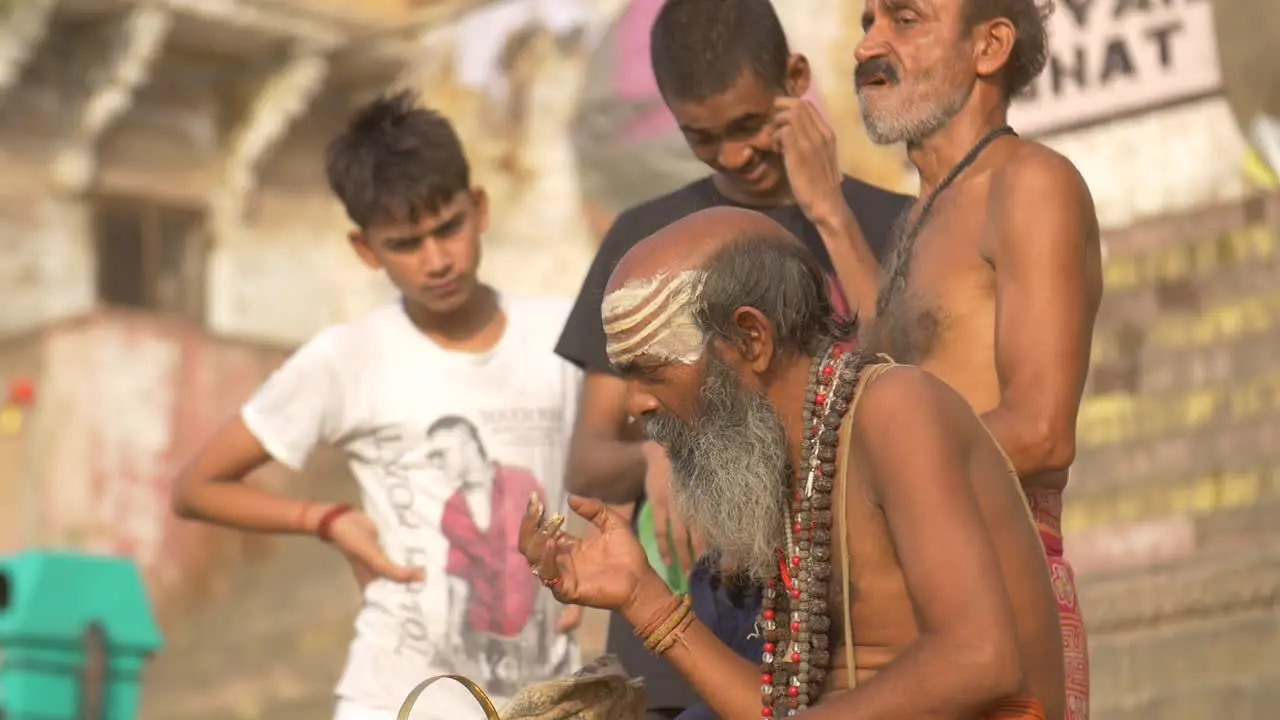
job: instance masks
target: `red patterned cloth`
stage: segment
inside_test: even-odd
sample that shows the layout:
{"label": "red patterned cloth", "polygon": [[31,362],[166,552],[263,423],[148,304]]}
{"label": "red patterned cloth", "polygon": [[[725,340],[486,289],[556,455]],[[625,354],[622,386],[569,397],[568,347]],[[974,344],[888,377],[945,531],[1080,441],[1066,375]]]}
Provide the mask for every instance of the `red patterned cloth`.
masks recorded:
{"label": "red patterned cloth", "polygon": [[446,570],[449,575],[467,580],[470,588],[467,612],[468,622],[472,630],[504,638],[515,638],[529,622],[540,588],[526,561],[517,549],[518,533],[531,494],[536,493],[545,503],[545,496],[536,478],[523,468],[495,465],[495,483],[492,490],[490,523],[485,531],[476,525],[461,489],[446,502],[442,518],[442,532],[450,542]]}
{"label": "red patterned cloth", "polygon": [[1059,608],[1064,650],[1064,661],[1066,676],[1066,720],[1088,720],[1090,689],[1087,640],[1084,621],[1078,601],[1074,573],[1070,565],[1063,557],[1063,539],[1061,531],[1062,494],[1056,490],[1028,489],[1028,498],[1048,559],[1052,582]]}

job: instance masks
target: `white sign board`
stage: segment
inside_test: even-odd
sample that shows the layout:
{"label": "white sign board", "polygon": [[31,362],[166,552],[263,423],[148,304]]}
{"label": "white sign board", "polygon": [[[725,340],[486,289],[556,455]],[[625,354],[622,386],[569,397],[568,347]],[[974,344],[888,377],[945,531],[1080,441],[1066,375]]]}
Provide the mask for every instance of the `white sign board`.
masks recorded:
{"label": "white sign board", "polygon": [[1215,92],[1222,87],[1221,70],[1217,52],[1211,0],[1058,0],[1050,24],[1050,59],[1028,96],[1014,102],[1010,112],[1010,124],[1022,134],[1041,135],[1056,129],[1089,123],[1167,103]]}

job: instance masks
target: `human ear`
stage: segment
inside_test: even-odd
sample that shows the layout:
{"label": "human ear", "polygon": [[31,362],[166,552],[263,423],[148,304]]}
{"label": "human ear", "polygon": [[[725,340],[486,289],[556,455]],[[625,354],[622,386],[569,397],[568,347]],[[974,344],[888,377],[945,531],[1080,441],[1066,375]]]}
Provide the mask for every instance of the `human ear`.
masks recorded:
{"label": "human ear", "polygon": [[809,62],[803,54],[795,53],[788,58],[786,71],[785,88],[787,95],[798,98],[803,96],[809,91],[812,77]]}
{"label": "human ear", "polygon": [[348,234],[348,239],[353,249],[362,262],[371,269],[378,270],[382,268],[382,265],[372,248],[370,240],[361,230],[353,229]]}
{"label": "human ear", "polygon": [[736,348],[744,363],[756,374],[764,374],[772,365],[775,355],[776,340],[774,326],[758,309],[750,307],[740,307],[734,313],[732,321],[738,340]]}
{"label": "human ear", "polygon": [[1016,29],[1007,18],[997,18],[981,24],[974,30],[975,69],[980,78],[990,78],[1004,69],[1008,62],[1016,40]]}

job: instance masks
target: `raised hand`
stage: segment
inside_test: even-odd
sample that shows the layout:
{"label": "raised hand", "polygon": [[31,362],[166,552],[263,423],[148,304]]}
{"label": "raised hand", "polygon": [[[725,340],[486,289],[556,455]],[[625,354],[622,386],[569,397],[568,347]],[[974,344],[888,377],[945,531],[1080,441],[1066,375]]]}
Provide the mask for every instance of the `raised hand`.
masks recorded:
{"label": "raised hand", "polygon": [[640,582],[647,579],[660,581],[650,566],[638,540],[620,516],[600,502],[575,496],[569,496],[569,507],[592,525],[587,538],[574,538],[561,530],[565,519],[557,514],[547,521],[543,504],[534,495],[520,529],[518,547],[534,572],[560,602],[614,610],[621,609],[631,601]]}
{"label": "raised hand", "polygon": [[381,545],[376,527],[370,518],[359,510],[351,510],[338,517],[329,528],[329,537],[334,545],[341,551],[350,564],[362,590],[372,580],[380,577],[403,583],[421,582],[426,579],[423,569],[398,565],[389,558]]}
{"label": "raised hand", "polygon": [[825,219],[823,214],[836,213],[844,204],[842,189],[843,175],[839,166],[835,133],[811,102],[802,98],[782,97],[775,100],[772,135],[776,149],[782,154],[791,188],[797,204],[809,219],[816,224]]}

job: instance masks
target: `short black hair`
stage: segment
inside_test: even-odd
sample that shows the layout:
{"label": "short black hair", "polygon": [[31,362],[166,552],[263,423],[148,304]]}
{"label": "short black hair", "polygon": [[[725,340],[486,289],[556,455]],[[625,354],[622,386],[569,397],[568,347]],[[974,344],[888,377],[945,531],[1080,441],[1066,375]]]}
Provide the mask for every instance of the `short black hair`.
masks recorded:
{"label": "short black hair", "polygon": [[650,46],[653,69],[660,92],[667,101],[700,102],[725,92],[737,82],[744,71],[748,71],[770,88],[784,89],[790,51],[785,32],[770,0],[666,0],[651,29]]}
{"label": "short black hair", "polygon": [[840,316],[832,300],[827,276],[812,253],[795,238],[753,231],[735,239],[713,254],[703,268],[705,272],[695,319],[710,341],[720,339],[733,344],[740,341],[733,320],[735,312],[743,306],[760,310],[775,326],[775,354],[796,353],[815,356],[827,343],[846,341],[855,335],[857,321]]}
{"label": "short black hair", "polygon": [[412,220],[424,213],[433,213],[470,186],[470,168],[459,138],[449,121],[439,113],[420,105],[417,93],[406,90],[379,96],[356,111],[341,134],[331,141],[326,152],[326,173],[330,187],[341,202],[353,223],[362,228],[383,219]]}
{"label": "short black hair", "polygon": [[482,459],[488,460],[487,451],[475,424],[462,416],[454,415],[446,415],[437,419],[428,427],[426,434],[429,439],[439,432],[462,428],[471,436],[475,443]]}

